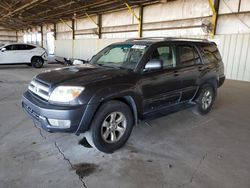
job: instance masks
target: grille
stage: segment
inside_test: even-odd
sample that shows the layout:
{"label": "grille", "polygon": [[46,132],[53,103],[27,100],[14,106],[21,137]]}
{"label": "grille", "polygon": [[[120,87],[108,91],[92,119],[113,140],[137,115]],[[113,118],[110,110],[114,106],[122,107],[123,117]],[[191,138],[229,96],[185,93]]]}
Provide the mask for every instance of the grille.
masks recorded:
{"label": "grille", "polygon": [[46,85],[39,82],[35,80],[32,80],[29,85],[28,89],[33,93],[37,95],[43,99],[48,100],[49,98],[49,92],[50,88]]}

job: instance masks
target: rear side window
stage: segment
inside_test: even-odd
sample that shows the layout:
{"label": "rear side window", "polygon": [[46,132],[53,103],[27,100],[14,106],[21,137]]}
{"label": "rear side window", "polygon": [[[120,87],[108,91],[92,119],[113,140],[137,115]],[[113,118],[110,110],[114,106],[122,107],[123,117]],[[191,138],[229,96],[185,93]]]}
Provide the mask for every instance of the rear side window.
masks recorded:
{"label": "rear side window", "polygon": [[23,49],[26,50],[30,50],[36,48],[35,46],[25,44],[24,46],[23,44]]}
{"label": "rear side window", "polygon": [[203,61],[205,64],[210,63],[222,61],[220,60],[222,59],[218,49],[216,45],[214,44],[205,44],[207,45],[202,45],[201,48],[201,53],[203,60]]}
{"label": "rear side window", "polygon": [[200,64],[201,62],[198,52],[191,46],[185,45],[181,45],[178,47],[179,51],[179,56],[180,66],[184,67],[188,66],[197,65],[195,64]]}
{"label": "rear side window", "polygon": [[35,46],[24,44],[18,44],[18,50],[30,50],[35,48]]}

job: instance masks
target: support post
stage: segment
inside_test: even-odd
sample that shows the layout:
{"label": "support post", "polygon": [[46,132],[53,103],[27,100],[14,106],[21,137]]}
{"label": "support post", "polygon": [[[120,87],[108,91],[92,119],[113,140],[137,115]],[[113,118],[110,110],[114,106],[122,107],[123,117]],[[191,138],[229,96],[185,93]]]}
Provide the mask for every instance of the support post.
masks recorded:
{"label": "support post", "polygon": [[143,13],[143,9],[140,9],[140,13],[139,17],[137,16],[132,8],[128,3],[124,3],[125,5],[133,16],[135,17],[138,22],[138,37],[140,38],[142,35],[142,17],[141,17]]}
{"label": "support post", "polygon": [[213,0],[208,0],[209,5],[212,12],[212,29],[211,36],[214,37],[216,33],[217,21],[217,17],[219,9],[220,0],[215,0],[213,5]]}
{"label": "support post", "polygon": [[86,12],[85,14],[90,21],[94,23],[97,27],[97,34],[100,39],[101,32],[100,31],[101,29],[100,28],[99,21],[102,21],[100,20],[99,19],[99,15],[98,18],[98,23],[96,23],[96,21]]}
{"label": "support post", "polygon": [[18,31],[16,29],[16,42],[18,42]]}
{"label": "support post", "polygon": [[40,26],[41,32],[41,46],[44,47],[43,43],[44,39],[43,32],[43,26]]}
{"label": "support post", "polygon": [[72,19],[72,39],[75,40],[75,19]]}
{"label": "support post", "polygon": [[100,14],[98,14],[98,38],[101,39],[102,37],[102,15]]}
{"label": "support post", "polygon": [[139,29],[139,37],[141,38],[143,34],[143,8],[144,8],[141,4],[139,11],[140,16]]}
{"label": "support post", "polygon": [[239,0],[238,9],[238,14],[240,12],[241,6],[241,0]]}
{"label": "support post", "polygon": [[57,32],[56,23],[54,23],[54,37],[56,41],[57,39]]}

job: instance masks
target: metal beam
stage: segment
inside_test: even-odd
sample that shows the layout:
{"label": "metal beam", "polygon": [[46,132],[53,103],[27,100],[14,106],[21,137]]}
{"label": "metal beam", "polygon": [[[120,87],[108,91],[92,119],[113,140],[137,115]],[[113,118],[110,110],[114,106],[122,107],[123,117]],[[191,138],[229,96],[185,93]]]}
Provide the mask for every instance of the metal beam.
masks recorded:
{"label": "metal beam", "polygon": [[16,42],[18,42],[18,31],[16,31]]}
{"label": "metal beam", "polygon": [[56,23],[54,23],[54,37],[56,41],[57,39],[57,32]]}
{"label": "metal beam", "polygon": [[16,9],[12,11],[11,11],[0,18],[1,19],[11,16],[16,13],[24,11],[32,8],[38,4],[40,3],[40,4],[48,1],[49,0],[44,0],[42,1],[38,0],[34,0],[28,3],[23,4],[25,5],[19,7]]}
{"label": "metal beam", "polygon": [[71,26],[66,22],[62,19],[60,19],[61,22],[67,26],[72,30],[73,30],[73,27]]}
{"label": "metal beam", "polygon": [[217,17],[219,9],[220,0],[215,0],[213,5],[213,0],[208,0],[209,5],[212,12],[212,28],[211,35],[213,38],[216,33],[217,21]]}
{"label": "metal beam", "polygon": [[139,27],[139,37],[141,38],[143,34],[143,13],[144,7],[142,4],[139,9],[140,18]]}
{"label": "metal beam", "polygon": [[41,34],[41,45],[43,48],[43,43],[44,39],[43,34],[43,26],[40,26]]}
{"label": "metal beam", "polygon": [[98,30],[98,38],[101,39],[102,37],[102,15],[100,14],[98,14],[98,27],[99,25]]}
{"label": "metal beam", "polygon": [[[96,21],[86,12],[85,14],[89,20],[97,26],[97,31],[98,37],[100,35],[99,30],[100,32],[100,27],[98,23],[96,23]],[[99,23],[99,20],[98,21]]]}
{"label": "metal beam", "polygon": [[238,12],[240,12],[241,6],[241,0],[239,0],[238,8]]}
{"label": "metal beam", "polygon": [[138,22],[138,37],[140,38],[142,35],[142,24],[141,13],[143,12],[142,10],[139,16],[137,16],[132,8],[128,3],[124,3],[126,7],[127,7],[131,14],[131,15],[135,17]]}
{"label": "metal beam", "polygon": [[72,39],[75,40],[75,19],[72,19]]}

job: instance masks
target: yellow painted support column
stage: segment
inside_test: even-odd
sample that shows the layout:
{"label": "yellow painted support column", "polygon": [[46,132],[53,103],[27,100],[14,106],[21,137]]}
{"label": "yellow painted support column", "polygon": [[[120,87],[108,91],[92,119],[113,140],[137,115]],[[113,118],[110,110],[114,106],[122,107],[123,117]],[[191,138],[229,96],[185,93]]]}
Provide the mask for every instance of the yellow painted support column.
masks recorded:
{"label": "yellow painted support column", "polygon": [[141,16],[137,16],[134,11],[128,3],[124,3],[130,12],[136,19],[138,22],[138,36],[140,39],[141,35],[141,31],[142,27],[141,26],[142,22],[140,21],[142,21]]}
{"label": "yellow painted support column", "polygon": [[217,14],[213,3],[212,0],[208,0],[209,5],[212,12],[212,29],[211,36],[214,37],[215,33],[215,32],[216,24],[215,26],[217,18]]}
{"label": "yellow painted support column", "polygon": [[97,26],[97,30],[98,36],[100,34],[99,32],[100,30],[99,29],[100,25],[99,27],[98,23],[96,23],[94,19],[86,12],[85,14],[91,22],[92,22]]}

